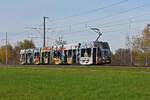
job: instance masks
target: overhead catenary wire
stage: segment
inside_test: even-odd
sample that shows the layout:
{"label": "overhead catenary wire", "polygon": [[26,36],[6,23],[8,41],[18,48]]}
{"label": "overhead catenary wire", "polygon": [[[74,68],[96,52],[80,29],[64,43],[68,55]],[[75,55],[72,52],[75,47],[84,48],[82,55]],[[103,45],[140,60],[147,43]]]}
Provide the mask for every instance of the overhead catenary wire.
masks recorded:
{"label": "overhead catenary wire", "polygon": [[[104,29],[105,28],[109,29],[108,28],[117,26],[121,25],[125,25],[130,23],[129,22],[125,22],[123,23],[119,23],[106,25],[104,26],[105,25],[99,27],[102,28]],[[24,31],[22,32],[9,32],[10,35],[13,35],[13,37],[15,36],[19,37],[18,36],[23,34],[26,33],[25,35],[26,35],[28,31]],[[69,32],[62,32],[63,34],[74,33],[79,33],[84,32],[88,29],[83,29],[85,30],[80,30]],[[134,20],[133,23],[142,22],[146,21],[150,21],[149,19],[144,19],[142,20]]]}
{"label": "overhead catenary wire", "polygon": [[143,4],[143,5],[132,8],[130,8],[126,10],[119,12],[115,14],[105,16],[101,18],[98,18],[90,20],[85,21],[78,23],[72,25],[86,24],[85,23],[97,21],[99,19],[104,19],[114,17],[122,14],[127,13],[131,11],[133,11],[137,9],[145,7],[150,6],[150,3],[146,3],[148,4]]}
{"label": "overhead catenary wire", "polygon": [[106,5],[102,7],[97,8],[83,12],[69,16],[65,16],[67,17],[53,19],[52,22],[55,22],[61,20],[67,20],[65,19],[69,20],[67,19],[72,19],[72,18],[86,14],[93,13],[98,11],[103,10],[107,8],[111,8],[111,7],[119,5],[128,1],[130,0],[120,0],[120,1],[107,5]]}
{"label": "overhead catenary wire", "polygon": [[114,21],[102,23],[102,25],[108,25],[112,23],[119,22],[125,20],[130,20],[132,17],[132,19],[136,19],[142,16],[148,15],[149,17],[150,13],[145,13],[143,14],[138,15],[134,16],[129,17],[131,18],[126,18],[120,19],[116,21]]}
{"label": "overhead catenary wire", "polygon": [[[108,32],[117,32],[117,31],[122,31],[118,29],[118,30],[110,30],[108,29],[109,27],[115,27],[115,26],[119,26],[119,25],[126,25],[129,24],[129,22],[125,22],[125,23],[112,24],[113,25],[103,26],[103,27],[98,27],[103,30],[105,28],[105,29],[108,29],[108,31],[105,31],[105,33],[108,33]],[[72,31],[71,33],[70,32],[65,32],[63,33],[64,34],[64,36],[67,36],[66,34],[68,34],[68,36],[72,35],[72,34],[77,34],[77,33],[85,32],[90,30],[85,29],[84,30],[82,29],[82,30]],[[140,23],[140,22],[144,22],[144,21],[150,21],[150,19],[145,19],[145,20],[135,20],[135,21],[133,21],[133,23]],[[69,34],[68,33],[69,33]],[[80,34],[81,35],[81,34]]]}
{"label": "overhead catenary wire", "polygon": [[[70,26],[75,26],[85,24],[90,22],[94,22],[100,19],[103,20],[101,19],[106,19],[114,17],[119,15],[133,11],[137,9],[145,7],[150,6],[150,3],[146,3],[148,4],[145,4],[131,8],[127,9],[128,10],[121,11],[117,13],[110,15],[108,15],[101,17],[89,20],[80,22],[78,23],[71,24],[72,25]],[[65,25],[57,27],[52,27],[55,28],[59,28],[68,27],[70,24],[69,25]]]}
{"label": "overhead catenary wire", "polygon": [[[103,26],[99,28],[104,28],[113,27],[121,25],[129,24],[129,22],[123,22],[125,23],[120,23],[109,25]],[[150,19],[146,19],[142,20],[135,20],[131,22],[133,23],[137,23],[146,21],[150,21]]]}

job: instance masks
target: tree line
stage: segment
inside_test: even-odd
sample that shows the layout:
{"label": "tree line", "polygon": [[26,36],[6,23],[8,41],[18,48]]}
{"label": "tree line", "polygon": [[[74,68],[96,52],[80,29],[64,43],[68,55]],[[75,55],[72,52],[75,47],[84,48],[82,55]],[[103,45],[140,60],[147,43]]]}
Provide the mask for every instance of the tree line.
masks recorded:
{"label": "tree line", "polygon": [[136,35],[131,37],[127,36],[126,40],[126,44],[127,48],[121,48],[117,50],[116,51],[113,55],[112,53],[112,65],[127,66],[150,66],[150,25],[148,24],[146,28],[140,33],[139,33]]}

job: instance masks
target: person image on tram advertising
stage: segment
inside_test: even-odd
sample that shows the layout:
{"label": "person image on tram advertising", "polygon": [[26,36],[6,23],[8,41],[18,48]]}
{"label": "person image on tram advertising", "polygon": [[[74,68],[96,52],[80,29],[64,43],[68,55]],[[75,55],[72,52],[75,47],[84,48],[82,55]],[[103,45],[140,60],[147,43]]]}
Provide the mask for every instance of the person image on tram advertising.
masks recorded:
{"label": "person image on tram advertising", "polygon": [[84,57],[88,57],[88,53],[86,51],[84,54]]}
{"label": "person image on tram advertising", "polygon": [[83,53],[84,55],[82,56],[86,57],[90,57],[91,55],[91,48],[86,48],[88,49],[85,49]]}
{"label": "person image on tram advertising", "polygon": [[85,62],[88,63],[89,61],[89,57],[88,59],[89,56],[86,50],[84,54],[85,60]]}

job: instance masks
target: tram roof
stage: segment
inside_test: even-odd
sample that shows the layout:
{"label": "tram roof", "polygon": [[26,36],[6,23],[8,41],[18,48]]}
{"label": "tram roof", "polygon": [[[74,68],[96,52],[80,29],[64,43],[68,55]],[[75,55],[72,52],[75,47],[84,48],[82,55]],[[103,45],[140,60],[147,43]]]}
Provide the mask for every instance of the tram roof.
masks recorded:
{"label": "tram roof", "polygon": [[52,46],[46,46],[48,47],[44,47],[43,46],[42,51],[48,51],[52,50]]}
{"label": "tram roof", "polygon": [[40,49],[42,48],[35,48],[34,51],[34,53],[39,52],[40,52]]}
{"label": "tram roof", "polygon": [[26,49],[25,51],[28,53],[30,53],[34,52],[34,49]]}
{"label": "tram roof", "polygon": [[107,42],[97,41],[93,41],[95,42],[85,42],[81,43],[81,48],[90,48],[101,47],[102,45],[107,43],[108,44]]}
{"label": "tram roof", "polygon": [[77,44],[68,44],[63,46],[64,50],[77,49],[79,45],[79,43],[75,43]]}
{"label": "tram roof", "polygon": [[[75,43],[77,44],[69,44],[63,45],[63,50],[69,50],[78,48],[79,44],[80,43]],[[62,45],[58,45],[56,46],[57,45],[53,46],[54,49],[58,49],[58,50],[62,48]]]}

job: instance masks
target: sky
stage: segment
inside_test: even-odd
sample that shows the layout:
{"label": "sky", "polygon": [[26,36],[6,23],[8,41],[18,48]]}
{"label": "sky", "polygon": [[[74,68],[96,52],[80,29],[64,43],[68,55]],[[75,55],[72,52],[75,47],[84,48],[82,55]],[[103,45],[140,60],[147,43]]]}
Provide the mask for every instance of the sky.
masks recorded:
{"label": "sky", "polygon": [[[8,32],[8,42],[15,46],[17,41],[22,41],[25,39],[32,39],[35,43],[37,47],[42,47],[43,41],[42,42],[43,32],[43,16],[49,17],[46,20],[46,45],[50,45],[54,44],[55,40],[60,36],[69,43],[87,42],[96,40],[98,34],[94,32],[89,27],[95,27],[100,29],[102,33],[100,40],[103,41],[107,41],[110,45],[112,51],[115,52],[119,48],[126,48],[125,44],[126,40],[125,39],[127,35],[132,36],[139,34],[146,26],[150,21],[150,11],[149,13],[150,5],[150,0],[0,0],[0,46],[5,44],[4,38],[5,40],[5,33]],[[35,37],[37,38],[30,38]]]}

